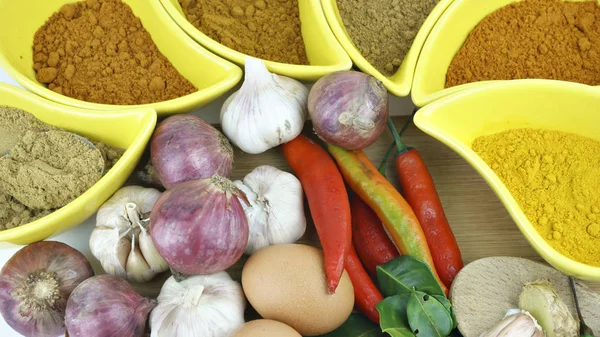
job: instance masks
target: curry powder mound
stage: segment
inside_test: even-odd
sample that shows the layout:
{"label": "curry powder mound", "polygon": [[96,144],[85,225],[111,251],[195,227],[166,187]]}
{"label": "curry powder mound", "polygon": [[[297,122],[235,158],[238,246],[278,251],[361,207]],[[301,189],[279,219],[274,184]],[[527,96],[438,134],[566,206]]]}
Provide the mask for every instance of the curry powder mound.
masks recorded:
{"label": "curry powder mound", "polygon": [[88,0],[65,5],[46,22],[35,34],[33,49],[34,68],[37,80],[42,83],[48,84],[48,88],[58,93],[77,99],[95,103],[123,105],[146,104],[174,99],[197,91],[195,87],[181,75],[161,53],[129,6],[120,0]]}
{"label": "curry powder mound", "polygon": [[298,0],[178,0],[187,19],[199,30],[214,40],[236,51],[255,57],[271,61],[292,64],[309,64],[301,31],[301,24],[299,14]]}
{"label": "curry powder mound", "polygon": [[529,220],[541,236],[555,249],[571,259],[593,266],[600,266],[600,142],[585,137],[563,132],[532,129],[515,129],[496,134],[477,138],[472,145],[473,150],[490,166],[507,187]]}
{"label": "curry powder mound", "polygon": [[600,7],[596,1],[576,2],[553,0],[526,0],[507,5],[487,16],[470,34],[466,41],[452,61],[446,75],[446,88],[468,83],[489,80],[507,80],[531,78],[560,80],[600,86]]}

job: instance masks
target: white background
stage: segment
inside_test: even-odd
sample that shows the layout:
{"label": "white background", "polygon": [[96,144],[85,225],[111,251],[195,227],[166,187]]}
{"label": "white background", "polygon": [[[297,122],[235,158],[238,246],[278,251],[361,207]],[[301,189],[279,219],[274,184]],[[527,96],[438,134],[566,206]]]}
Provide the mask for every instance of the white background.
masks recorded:
{"label": "white background", "polygon": [[[59,241],[66,243],[85,254],[92,264],[97,274],[103,272],[97,261],[91,254],[89,250],[88,242],[90,234],[94,226],[95,214],[82,224],[68,231],[51,238],[52,240]],[[207,106],[191,113],[199,116],[208,122],[213,124],[218,123],[220,108],[224,100],[228,97],[230,93],[228,93]],[[412,111],[414,106],[408,97],[404,98],[398,98],[390,95],[390,115],[409,115]],[[6,262],[21,246],[17,246],[6,243],[0,243],[0,266],[3,266]],[[5,337],[17,337],[21,335],[10,328],[0,316],[0,336]],[[21,87],[18,83],[11,78],[0,67],[0,82],[8,83],[16,86]],[[237,87],[231,91],[237,90]]]}

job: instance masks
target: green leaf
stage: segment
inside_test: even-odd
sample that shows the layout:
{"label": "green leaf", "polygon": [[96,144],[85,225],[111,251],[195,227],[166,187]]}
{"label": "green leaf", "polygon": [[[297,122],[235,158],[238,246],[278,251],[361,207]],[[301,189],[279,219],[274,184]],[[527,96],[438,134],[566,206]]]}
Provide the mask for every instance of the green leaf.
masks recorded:
{"label": "green leaf", "polygon": [[377,277],[380,290],[385,297],[403,294],[410,293],[415,289],[433,295],[438,295],[445,296],[441,286],[435,277],[429,266],[420,260],[407,255],[403,255],[382,265],[377,267]]}
{"label": "green leaf", "polygon": [[454,330],[457,326],[457,322],[454,310],[452,306],[450,301],[444,296],[436,295],[432,296],[435,297],[446,309],[450,315],[453,321],[453,328]]}
{"label": "green leaf", "polygon": [[345,323],[341,326],[335,330],[327,334],[320,336],[323,337],[385,337],[380,327],[375,324],[363,315],[356,313],[352,313]]}
{"label": "green leaf", "polygon": [[407,306],[407,315],[409,325],[414,334],[418,337],[447,337],[453,329],[453,321],[450,314],[444,306],[434,297],[419,291],[413,291],[409,298]]}
{"label": "green leaf", "polygon": [[410,294],[406,294],[398,295],[386,298],[382,301],[378,303],[376,307],[380,315],[380,323],[382,331],[393,337],[415,337],[411,330],[407,320],[407,307],[410,296]]}

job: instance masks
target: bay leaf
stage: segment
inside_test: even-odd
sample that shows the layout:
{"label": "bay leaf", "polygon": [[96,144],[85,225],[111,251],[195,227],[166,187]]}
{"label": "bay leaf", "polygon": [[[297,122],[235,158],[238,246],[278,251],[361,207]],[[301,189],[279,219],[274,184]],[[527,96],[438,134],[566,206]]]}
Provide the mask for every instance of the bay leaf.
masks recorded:
{"label": "bay leaf", "polygon": [[409,298],[407,306],[407,316],[409,325],[414,334],[418,337],[447,337],[453,329],[454,323],[450,314],[444,306],[434,297],[419,291],[413,291]]}
{"label": "bay leaf", "polygon": [[376,307],[380,315],[380,324],[382,331],[393,337],[415,337],[411,330],[407,320],[407,307],[409,299],[411,295],[407,293],[406,294],[398,295],[385,298],[384,300],[378,303]]}
{"label": "bay leaf", "polygon": [[377,279],[380,290],[385,298],[386,297],[408,293],[412,293],[413,289],[424,292],[431,295],[438,295],[445,296],[441,286],[435,277],[429,266],[419,259],[406,255],[402,255],[397,258],[377,267]]}
{"label": "bay leaf", "polygon": [[385,336],[380,327],[363,315],[358,313],[352,313],[343,325],[331,332],[319,337],[383,337]]}

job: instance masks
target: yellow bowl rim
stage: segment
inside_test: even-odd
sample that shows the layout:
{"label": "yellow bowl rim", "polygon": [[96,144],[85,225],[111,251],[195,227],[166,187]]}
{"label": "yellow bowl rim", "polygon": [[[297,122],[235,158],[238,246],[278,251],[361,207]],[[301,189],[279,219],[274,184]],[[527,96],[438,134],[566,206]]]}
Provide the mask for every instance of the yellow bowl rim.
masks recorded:
{"label": "yellow bowl rim", "polygon": [[[116,179],[118,174],[122,170],[132,153],[137,152],[143,152],[154,130],[157,120],[157,115],[154,109],[148,108],[139,108],[126,111],[102,112],[102,116],[119,117],[124,117],[129,115],[138,116],[150,119],[141,129],[133,142],[113,167],[98,181],[89,189],[70,203],[47,215],[32,222],[20,226],[5,230],[0,230],[0,242],[11,242],[18,241],[34,232],[52,227],[56,227],[55,234],[65,231],[78,225],[76,224],[66,227],[62,227],[56,223],[85,207],[88,202],[106,182]],[[77,115],[88,115],[98,117],[97,111],[92,111],[80,108],[63,105],[59,103],[44,99],[34,94],[27,91],[5,83],[0,83],[0,90],[15,96],[20,100],[27,100],[32,101],[37,105],[53,110],[58,109],[70,114]]]}
{"label": "yellow bowl rim", "polygon": [[437,110],[471,95],[476,95],[481,92],[487,92],[497,89],[520,88],[520,90],[541,90],[552,88],[570,91],[574,93],[586,93],[600,96],[600,91],[590,86],[576,83],[550,80],[530,79],[492,82],[486,85],[481,85],[471,89],[460,91],[442,98],[418,110],[414,118],[415,125],[421,130],[444,144],[458,154],[470,164],[489,185],[505,207],[521,232],[530,244],[542,258],[556,268],[570,275],[589,280],[600,280],[600,267],[591,266],[571,259],[561,254],[549,245],[536,230],[524,214],[515,199],[491,168],[472,150],[443,129],[431,123],[427,115],[432,114]]}
{"label": "yellow bowl rim", "polygon": [[400,70],[390,77],[385,76],[380,72],[365,58],[361,54],[350,39],[347,37],[343,23],[338,20],[333,4],[334,0],[321,0],[327,20],[336,37],[348,54],[356,66],[364,72],[373,76],[382,82],[389,92],[398,97],[405,97],[409,95],[412,89],[417,62],[428,36],[438,20],[455,0],[443,0],[439,1],[422,25],[417,34],[409,51],[402,62],[408,62],[408,76],[399,81],[392,81],[390,78],[396,75]]}
{"label": "yellow bowl rim", "polygon": [[[262,60],[270,72],[300,80],[305,80],[312,81],[320,78],[327,74],[339,71],[348,70],[352,68],[352,61],[333,34],[322,11],[319,0],[309,0],[313,6],[318,6],[321,11],[321,15],[316,18],[320,23],[321,28],[329,30],[328,44],[335,44],[339,51],[337,55],[340,59],[338,64],[325,66],[288,64],[266,60]],[[239,65],[245,65],[245,60],[249,55],[241,53],[235,50],[225,46],[209,37],[194,26],[179,12],[169,0],[159,0],[163,7],[173,21],[186,33],[195,41],[221,57]]]}
{"label": "yellow bowl rim", "polygon": [[[474,82],[443,89],[427,94],[420,90],[420,83],[424,80],[419,74],[427,71],[426,67],[429,63],[429,56],[434,54],[431,50],[434,46],[440,32],[443,31],[448,22],[453,16],[456,9],[462,6],[463,0],[454,0],[439,18],[432,28],[424,44],[416,64],[415,73],[411,95],[412,103],[418,107],[423,107],[431,103],[448,96],[464,90],[471,90],[476,89],[482,86],[485,87],[496,84],[505,85],[518,80],[491,80]],[[522,79],[525,80],[537,80],[535,79]],[[536,79],[540,81],[545,79]],[[547,80],[550,81],[557,81],[555,80]]]}
{"label": "yellow bowl rim", "polygon": [[156,111],[159,116],[165,116],[192,109],[198,106],[209,103],[222,95],[231,89],[241,80],[243,72],[241,68],[234,64],[213,54],[208,50],[199,45],[179,29],[179,28],[164,11],[161,6],[154,1],[149,1],[163,24],[164,28],[170,31],[174,38],[179,38],[185,43],[204,55],[213,62],[227,67],[230,70],[223,70],[229,73],[227,78],[216,84],[190,94],[166,101],[145,104],[131,105],[117,105],[94,103],[80,100],[56,93],[38,82],[30,79],[12,67],[9,61],[0,52],[0,66],[15,80],[25,88],[49,100],[66,105],[84,109],[97,110],[115,110],[152,109]]}

